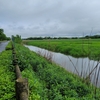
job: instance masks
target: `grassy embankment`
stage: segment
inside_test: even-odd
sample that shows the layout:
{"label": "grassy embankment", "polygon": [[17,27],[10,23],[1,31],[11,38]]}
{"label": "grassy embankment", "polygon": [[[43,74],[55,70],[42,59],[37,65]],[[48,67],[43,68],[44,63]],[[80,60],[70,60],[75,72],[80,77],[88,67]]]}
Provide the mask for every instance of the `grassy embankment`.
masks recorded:
{"label": "grassy embankment", "polygon": [[[14,82],[15,78],[15,74],[12,70],[12,64],[11,66],[12,62],[12,51],[10,50],[6,50],[0,53],[0,100],[15,100],[15,80]],[[8,46],[9,48],[9,45]]]}
{"label": "grassy embankment", "polygon": [[[48,61],[42,57],[31,51],[27,48],[21,45],[17,44],[16,45],[16,50],[18,61],[18,63],[22,72],[23,77],[27,77],[29,81],[29,100],[99,100],[100,96],[100,89],[97,89],[95,95],[95,87],[94,87],[89,84],[84,83],[82,79],[81,79],[77,76],[73,74],[72,74],[61,67],[58,66]],[[10,66],[11,62],[11,50],[8,50],[1,53],[0,54],[0,64],[1,62],[0,69],[0,77],[1,81],[0,88],[0,100],[14,100],[15,93],[14,86],[14,82],[15,78],[14,71],[15,70],[13,66]],[[7,48],[10,49],[10,46]]]}
{"label": "grassy embankment", "polygon": [[24,43],[28,45],[32,45],[47,49],[52,51],[59,52],[64,54],[69,55],[76,57],[89,57],[90,59],[99,60],[100,58],[100,48],[99,50],[100,46],[100,39],[68,39],[64,40],[38,40],[24,41]]}
{"label": "grassy embankment", "polygon": [[[16,49],[19,61],[18,61],[20,68],[21,68],[23,77],[27,77],[29,80],[29,86],[30,100],[86,100],[84,99],[91,100],[95,100],[99,99],[100,90],[99,89],[95,90],[97,91],[95,97],[95,93],[94,90],[96,89],[89,84],[88,85],[84,83],[82,79],[81,79],[77,76],[68,72],[64,69],[54,64],[53,64],[42,57],[31,51],[27,48],[24,47],[20,45],[16,45]],[[93,98],[97,97],[96,98],[96,99]]]}

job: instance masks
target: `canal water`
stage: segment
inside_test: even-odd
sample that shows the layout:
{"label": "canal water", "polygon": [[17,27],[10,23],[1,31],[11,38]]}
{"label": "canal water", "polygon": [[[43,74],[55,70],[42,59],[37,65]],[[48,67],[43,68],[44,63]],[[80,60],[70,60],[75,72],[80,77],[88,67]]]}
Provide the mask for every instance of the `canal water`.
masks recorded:
{"label": "canal water", "polygon": [[6,45],[7,47],[8,42],[7,41],[5,42],[0,42],[0,51],[1,53],[4,49],[5,50]]}
{"label": "canal water", "polygon": [[69,56],[59,53],[53,52],[37,47],[33,46],[29,46],[25,45],[27,47],[32,51],[33,51],[39,54],[48,58],[50,57],[52,61],[56,63],[57,64],[58,64],[63,67],[67,70],[80,76],[83,78],[86,78],[90,73],[90,77],[89,78],[92,84],[97,85],[95,86],[100,87],[100,73],[99,75],[100,70],[100,66],[99,62],[93,60],[89,60],[89,58],[75,58],[71,56]]}

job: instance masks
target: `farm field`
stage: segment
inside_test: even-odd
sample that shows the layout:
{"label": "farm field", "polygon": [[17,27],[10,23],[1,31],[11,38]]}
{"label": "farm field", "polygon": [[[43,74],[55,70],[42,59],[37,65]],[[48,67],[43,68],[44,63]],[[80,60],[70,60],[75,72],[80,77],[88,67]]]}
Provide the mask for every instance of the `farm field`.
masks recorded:
{"label": "farm field", "polygon": [[89,57],[91,59],[95,60],[99,60],[100,58],[100,39],[73,39],[59,40],[61,39],[57,40],[53,40],[53,39],[51,40],[28,40],[24,41],[25,44],[30,45],[36,46],[47,49],[51,51],[58,52],[68,55],[70,55],[74,57]]}

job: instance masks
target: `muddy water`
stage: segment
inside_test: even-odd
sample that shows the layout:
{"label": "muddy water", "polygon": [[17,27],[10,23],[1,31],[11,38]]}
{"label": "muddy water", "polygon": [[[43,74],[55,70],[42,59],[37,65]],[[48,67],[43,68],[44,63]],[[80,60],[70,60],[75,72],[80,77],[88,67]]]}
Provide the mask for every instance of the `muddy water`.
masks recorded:
{"label": "muddy water", "polygon": [[[89,78],[90,78],[92,84],[97,85],[95,86],[100,87],[100,74],[98,73],[100,70],[99,71],[100,64],[98,64],[99,62],[93,60],[89,60],[89,58],[75,58],[71,56],[69,56],[59,53],[53,52],[43,49],[33,46],[28,46],[24,45],[27,47],[31,50],[42,55],[43,56],[47,57],[51,57],[53,62],[56,62],[54,63],[58,64],[63,67],[67,70],[80,76],[86,78],[93,69],[94,69],[94,70],[90,76]],[[97,80],[99,81],[96,81]]]}

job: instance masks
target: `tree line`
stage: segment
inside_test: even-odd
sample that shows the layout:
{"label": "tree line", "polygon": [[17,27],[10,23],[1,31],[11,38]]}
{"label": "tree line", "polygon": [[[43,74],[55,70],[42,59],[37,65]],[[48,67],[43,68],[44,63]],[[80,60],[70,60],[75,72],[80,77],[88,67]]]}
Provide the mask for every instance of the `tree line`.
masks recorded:
{"label": "tree line", "polygon": [[6,40],[10,40],[11,39],[4,34],[4,30],[2,29],[0,29],[0,41]]}
{"label": "tree line", "polygon": [[100,39],[100,35],[96,35],[90,36],[88,35],[84,37],[69,37],[71,38],[67,37],[30,37],[23,40],[38,40],[51,39]]}

